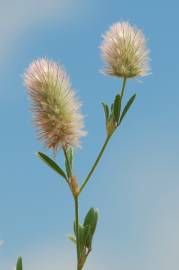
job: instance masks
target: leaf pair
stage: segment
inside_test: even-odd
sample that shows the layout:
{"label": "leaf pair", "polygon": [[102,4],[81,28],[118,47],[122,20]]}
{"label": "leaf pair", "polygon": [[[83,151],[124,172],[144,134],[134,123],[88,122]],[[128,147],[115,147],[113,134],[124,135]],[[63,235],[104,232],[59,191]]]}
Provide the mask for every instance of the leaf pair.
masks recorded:
{"label": "leaf pair", "polygon": [[[80,249],[80,254],[84,256],[87,248],[88,252],[89,251],[91,250],[92,244],[92,240],[96,229],[98,218],[98,212],[96,209],[92,208],[88,211],[88,212],[84,220],[83,225],[79,224],[78,228],[78,232]],[[76,223],[74,221],[74,233],[75,235],[69,235],[68,237],[72,242],[76,244]]]}
{"label": "leaf pair", "polygon": [[19,257],[16,264],[16,270],[23,270],[22,259],[23,258]]}
{"label": "leaf pair", "polygon": [[[92,246],[92,241],[94,233],[95,232],[98,219],[98,211],[93,208],[91,208],[88,212],[84,220],[83,225],[81,224],[78,225],[78,231],[79,249],[79,256],[80,254],[79,263],[81,268],[80,268],[81,270],[91,250]],[[75,236],[71,235],[68,237],[72,242],[76,244],[77,231],[76,224],[74,221],[74,232]]]}
{"label": "leaf pair", "polygon": [[104,110],[106,123],[106,127],[108,135],[111,135],[115,129],[119,126],[122,121],[124,117],[127,113],[129,109],[134,101],[136,97],[136,94],[134,94],[128,101],[123,110],[121,114],[121,96],[117,94],[114,100],[114,104],[113,102],[110,109],[106,103],[102,103],[103,108]]}
{"label": "leaf pair", "polygon": [[113,119],[114,122],[118,122],[120,116],[121,100],[120,95],[116,95],[114,102],[114,104],[113,102],[110,109],[109,107],[106,103],[102,103],[102,104],[104,111],[105,115],[106,123],[110,120]]}

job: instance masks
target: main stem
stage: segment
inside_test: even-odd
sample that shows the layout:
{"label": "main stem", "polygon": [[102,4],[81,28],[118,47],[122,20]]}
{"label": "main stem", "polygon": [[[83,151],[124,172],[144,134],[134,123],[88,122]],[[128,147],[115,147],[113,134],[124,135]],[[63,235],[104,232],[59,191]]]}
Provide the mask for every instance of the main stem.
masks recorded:
{"label": "main stem", "polygon": [[76,239],[77,255],[77,270],[80,270],[80,256],[79,241],[79,229],[78,231],[79,223],[79,211],[78,200],[78,196],[76,197],[74,197],[75,203],[75,219],[76,235]]}
{"label": "main stem", "polygon": [[[76,196],[73,194],[74,198],[75,206],[75,219],[76,235],[76,241],[77,257],[77,270],[81,270],[80,267],[80,256],[79,239],[79,211],[78,200],[78,196]],[[65,146],[63,149],[65,157],[69,171],[70,175],[68,181],[68,183],[72,192],[73,193],[72,189],[70,183],[71,182],[69,182],[72,177],[72,172],[69,162]]]}

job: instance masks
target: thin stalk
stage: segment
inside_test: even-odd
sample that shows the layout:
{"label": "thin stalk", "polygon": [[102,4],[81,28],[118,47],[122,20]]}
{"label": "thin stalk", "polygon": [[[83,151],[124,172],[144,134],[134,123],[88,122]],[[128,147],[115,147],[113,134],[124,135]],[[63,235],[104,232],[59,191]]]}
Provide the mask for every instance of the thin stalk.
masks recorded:
{"label": "thin stalk", "polygon": [[125,89],[127,78],[124,77],[123,80],[122,88],[121,93],[121,100],[122,102],[122,97],[123,99]]}
{"label": "thin stalk", "polygon": [[79,229],[78,231],[79,223],[79,212],[78,201],[78,197],[74,197],[75,203],[75,223],[76,227],[75,225],[76,229],[76,239],[77,255],[77,270],[80,270],[80,266],[79,264],[80,260],[80,256],[79,241]]}
{"label": "thin stalk", "polygon": [[[128,79],[124,77],[123,80],[121,92],[120,94],[121,98],[120,103],[122,108],[122,101],[125,91],[126,84],[127,80]],[[120,123],[120,120],[117,126],[118,128],[120,124]]]}
{"label": "thin stalk", "polygon": [[108,143],[111,137],[111,135],[109,136],[107,136],[105,141],[101,149],[99,154],[92,167],[84,181],[81,187],[80,186],[79,194],[80,194],[88,182],[90,178],[97,166],[97,165],[99,162],[101,158]]}

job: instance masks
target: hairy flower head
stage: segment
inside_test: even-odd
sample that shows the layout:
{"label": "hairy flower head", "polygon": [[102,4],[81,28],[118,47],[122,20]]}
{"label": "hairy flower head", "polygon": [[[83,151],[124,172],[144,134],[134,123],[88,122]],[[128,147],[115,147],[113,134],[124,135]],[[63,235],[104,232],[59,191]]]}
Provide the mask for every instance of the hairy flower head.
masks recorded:
{"label": "hairy flower head", "polygon": [[83,130],[83,117],[79,110],[81,105],[77,98],[75,93],[71,87],[71,85],[66,73],[61,66],[54,62],[46,59],[38,59],[30,64],[24,75],[24,81],[32,102],[33,120],[38,132],[38,136],[43,142],[46,147],[56,152],[62,147],[73,146],[78,147],[80,138],[86,134]]}
{"label": "hairy flower head", "polygon": [[146,46],[146,41],[142,31],[132,26],[127,22],[123,22],[121,23],[117,23],[111,26],[109,30],[103,36],[103,41],[101,46],[102,56],[106,63],[106,67],[104,72],[109,75],[121,77],[130,78],[138,76],[146,76],[149,72],[149,52]]}

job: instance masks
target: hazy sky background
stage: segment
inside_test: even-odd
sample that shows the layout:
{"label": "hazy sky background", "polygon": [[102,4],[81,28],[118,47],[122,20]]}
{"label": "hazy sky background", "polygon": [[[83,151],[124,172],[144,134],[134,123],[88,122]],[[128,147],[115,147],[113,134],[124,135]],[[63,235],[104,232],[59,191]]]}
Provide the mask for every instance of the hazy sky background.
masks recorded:
{"label": "hazy sky background", "polygon": [[[66,270],[74,269],[75,249],[67,239],[67,235],[72,232],[72,221],[74,213],[71,196],[64,182],[35,156],[35,151],[45,151],[37,140],[31,121],[30,107],[22,81],[22,75],[25,69],[34,58],[45,56],[61,63],[69,74],[73,85],[83,103],[82,111],[85,115],[85,124],[88,135],[82,142],[82,149],[76,151],[75,171],[80,181],[85,177],[103,142],[105,133],[103,112],[100,104],[102,100],[110,103],[120,87],[120,80],[101,75],[102,64],[99,47],[102,35],[113,22],[127,20],[142,29],[146,35],[151,52],[152,75],[139,81],[130,81],[127,85],[127,97],[136,91],[137,97],[135,104],[118,132],[113,138],[98,168],[80,199],[82,219],[91,206],[99,208],[100,218],[94,243],[94,251],[91,255],[86,266],[85,270],[107,270],[111,269],[132,270],[178,270],[179,260],[179,120],[178,59],[179,37],[178,2],[173,0],[169,1],[116,0],[106,1],[83,0],[5,1],[0,0],[0,121],[1,125],[0,142],[0,237],[5,242],[0,248],[0,270],[13,270],[17,256],[23,256],[25,270]],[[60,153],[57,159],[59,163],[64,164]]]}

